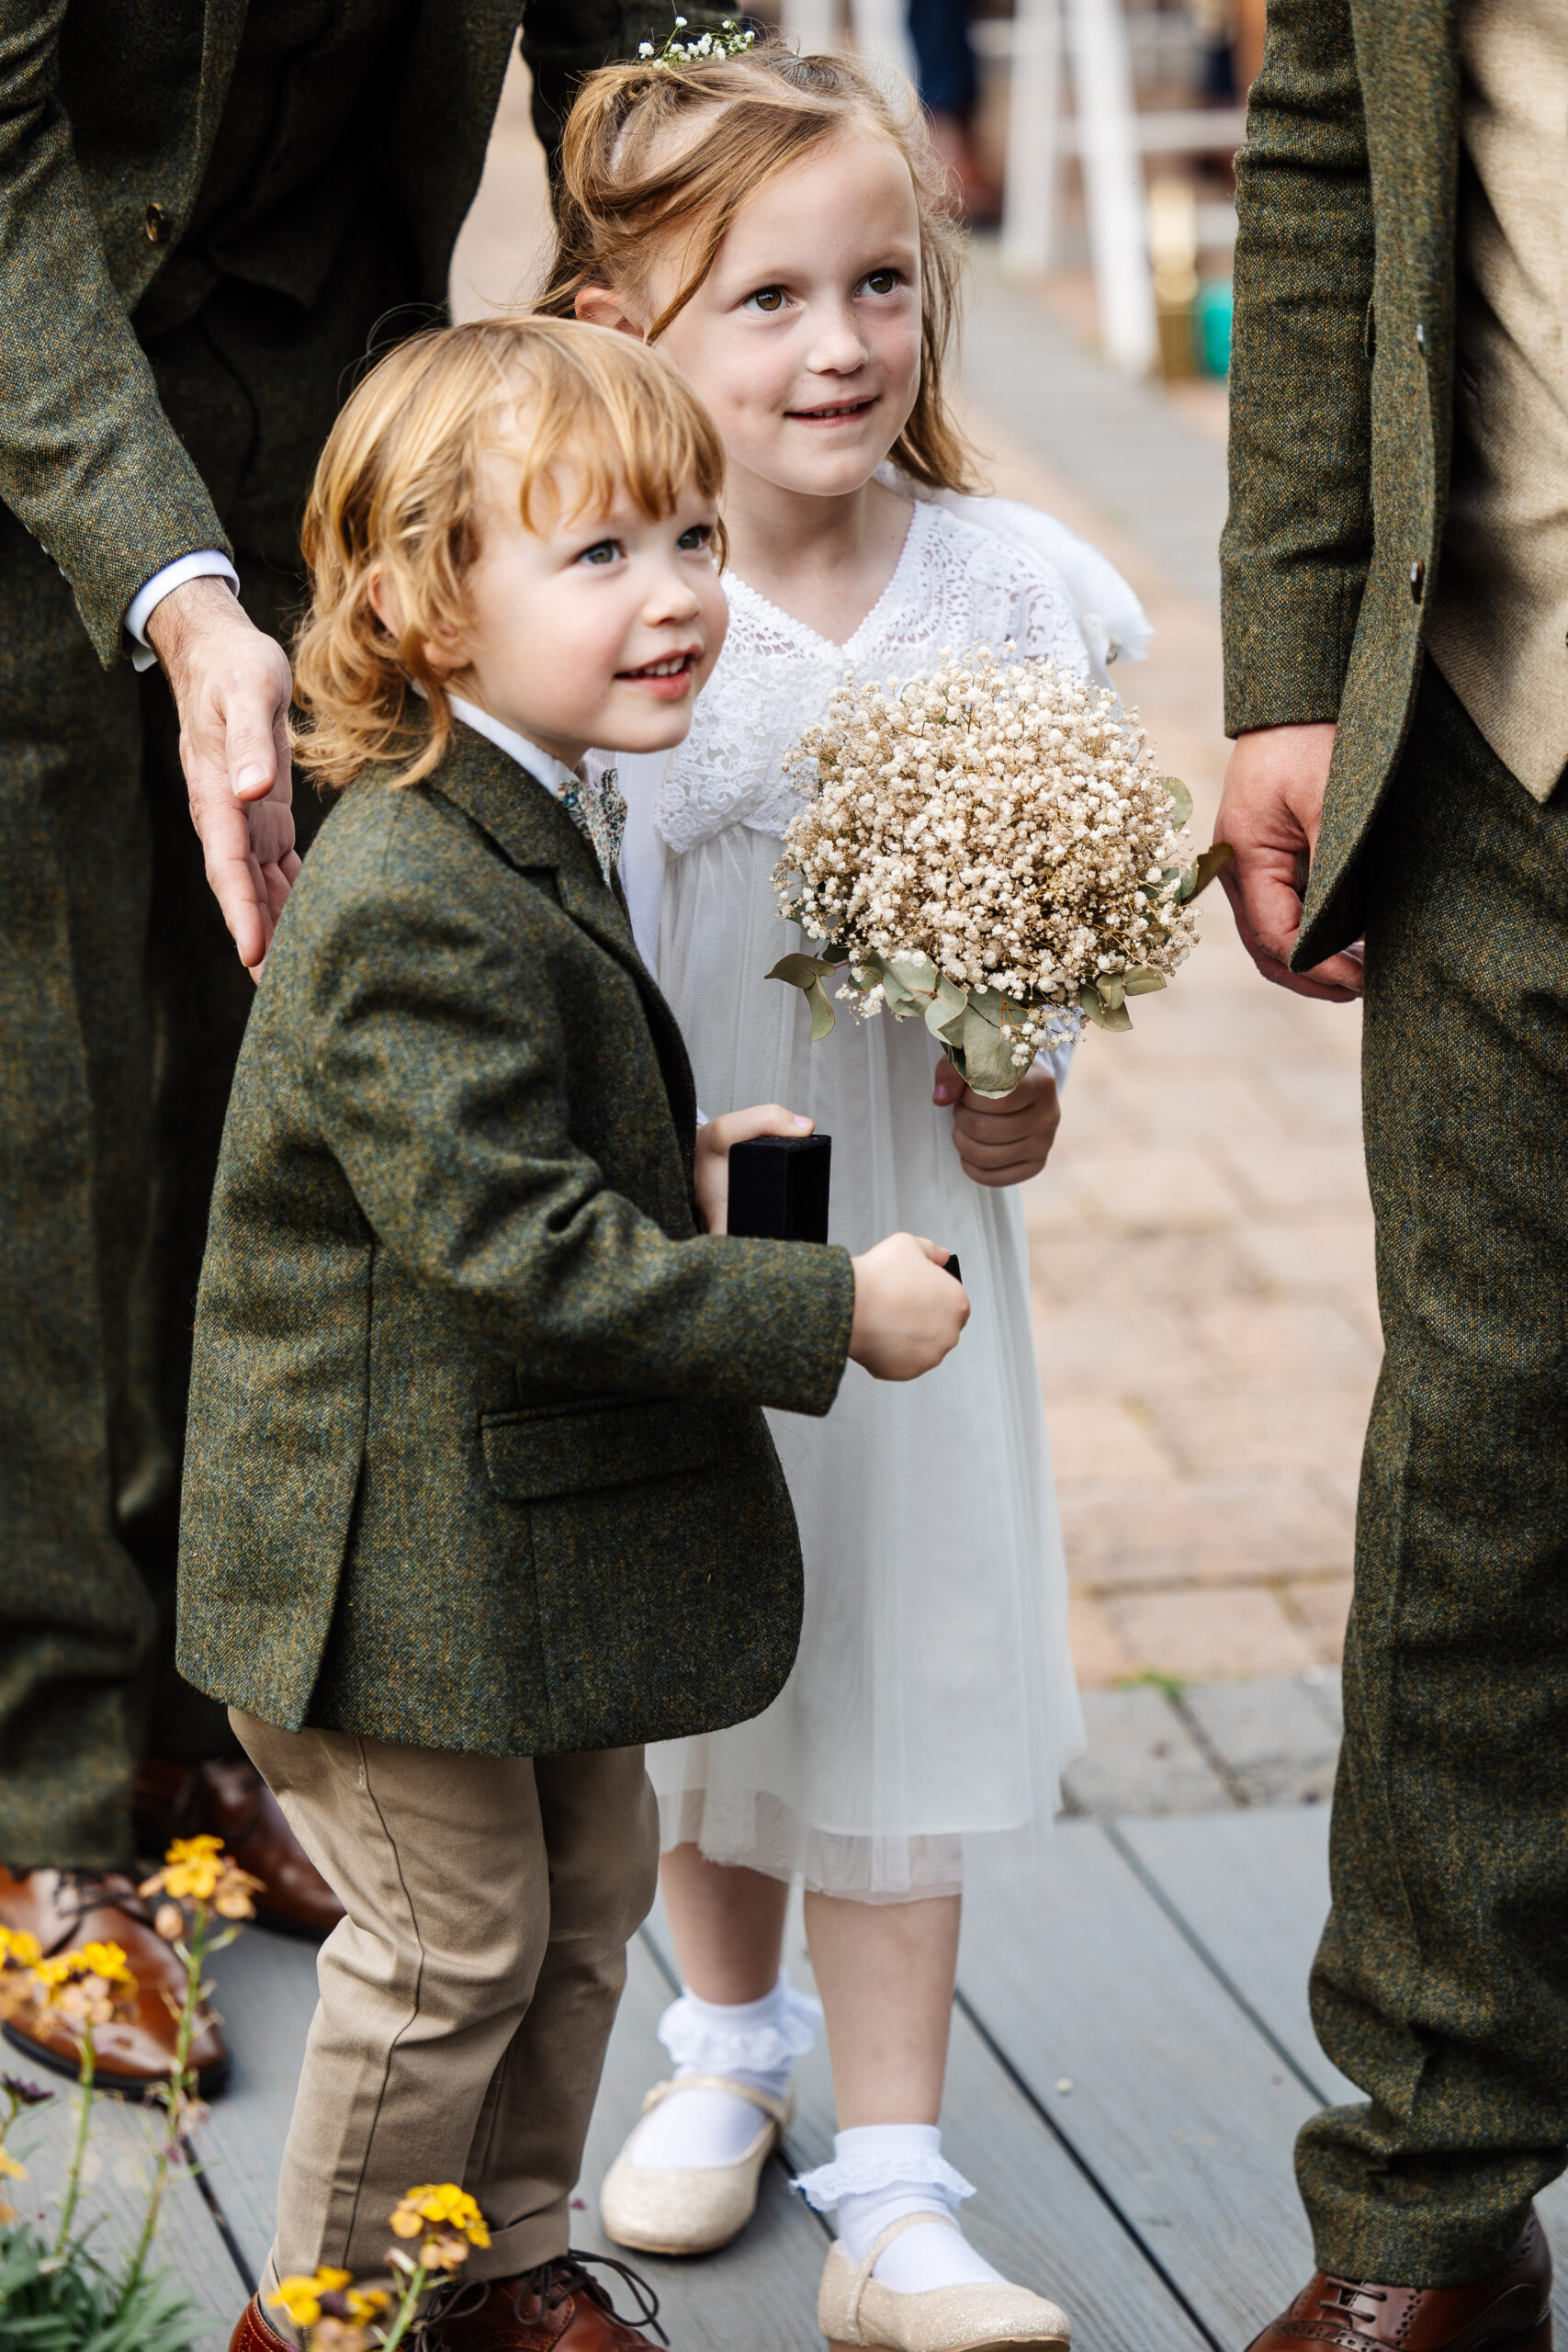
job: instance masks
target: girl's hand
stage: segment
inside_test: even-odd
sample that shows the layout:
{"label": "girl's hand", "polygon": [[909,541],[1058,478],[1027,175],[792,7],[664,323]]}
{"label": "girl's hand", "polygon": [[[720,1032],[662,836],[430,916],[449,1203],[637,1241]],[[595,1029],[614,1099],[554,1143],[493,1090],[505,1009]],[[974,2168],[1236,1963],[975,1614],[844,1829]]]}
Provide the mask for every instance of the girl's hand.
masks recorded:
{"label": "girl's hand", "polygon": [[733,1144],[766,1135],[800,1136],[812,1133],[815,1122],[775,1104],[750,1107],[709,1120],[697,1129],[694,1186],[699,1213],[708,1234],[723,1235],[728,1231],[728,1153]]}
{"label": "girl's hand", "polygon": [[1060,1107],[1055,1078],[1049,1070],[1032,1069],[1010,1094],[997,1100],[979,1095],[961,1079],[950,1060],[943,1056],[936,1069],[932,1099],[937,1104],[954,1104],[953,1138],[964,1173],[978,1184],[998,1188],[1017,1184],[1039,1174],[1044,1168],[1060,1123]]}

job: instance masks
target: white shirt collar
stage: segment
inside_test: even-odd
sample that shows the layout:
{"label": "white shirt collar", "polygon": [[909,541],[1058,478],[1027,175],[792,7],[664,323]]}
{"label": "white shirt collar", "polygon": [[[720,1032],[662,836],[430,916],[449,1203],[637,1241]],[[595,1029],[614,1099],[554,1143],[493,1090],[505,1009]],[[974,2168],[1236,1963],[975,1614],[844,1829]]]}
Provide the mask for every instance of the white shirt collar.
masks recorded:
{"label": "white shirt collar", "polygon": [[581,787],[584,780],[581,775],[513,729],[507,727],[486,711],[450,693],[447,699],[453,715],[513,758],[558,797],[565,789]]}

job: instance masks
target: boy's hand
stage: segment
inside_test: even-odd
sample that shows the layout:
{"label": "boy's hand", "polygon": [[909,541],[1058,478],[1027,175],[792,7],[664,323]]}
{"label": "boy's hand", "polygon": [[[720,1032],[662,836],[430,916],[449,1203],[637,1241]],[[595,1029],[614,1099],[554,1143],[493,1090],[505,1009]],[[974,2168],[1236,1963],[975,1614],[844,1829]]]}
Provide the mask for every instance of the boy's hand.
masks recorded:
{"label": "boy's hand", "polygon": [[775,1104],[750,1107],[709,1120],[696,1131],[694,1189],[699,1212],[709,1234],[721,1235],[728,1231],[728,1151],[734,1144],[767,1135],[797,1136],[811,1134],[815,1122]]}
{"label": "boy's hand", "polygon": [[926,1239],[897,1233],[852,1261],[856,1288],[849,1355],[877,1378],[900,1381],[913,1379],[936,1366],[956,1343],[972,1310],[964,1286],[943,1269],[951,1253]]}
{"label": "boy's hand", "polygon": [[932,1100],[938,1104],[954,1104],[953,1138],[964,1174],[978,1184],[998,1188],[1020,1183],[1039,1174],[1044,1168],[1060,1123],[1060,1107],[1055,1078],[1049,1070],[1032,1069],[1008,1096],[993,1099],[977,1094],[961,1077],[945,1056],[936,1069]]}

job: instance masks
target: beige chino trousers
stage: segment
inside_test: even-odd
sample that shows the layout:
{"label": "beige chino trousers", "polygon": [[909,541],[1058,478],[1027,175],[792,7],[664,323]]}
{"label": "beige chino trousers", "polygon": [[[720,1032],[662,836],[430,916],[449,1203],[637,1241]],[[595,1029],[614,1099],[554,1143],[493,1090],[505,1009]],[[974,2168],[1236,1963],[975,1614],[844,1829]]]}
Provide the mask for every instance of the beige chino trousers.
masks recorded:
{"label": "beige chino trousers", "polygon": [[332,2264],[365,2277],[384,2270],[392,2208],[411,2185],[453,2181],[474,2194],[491,2233],[491,2246],[470,2256],[464,2277],[511,2277],[567,2251],[570,2209],[606,2045],[626,1976],[626,1947],[650,1907],[656,1885],[658,1818],[639,1747],[526,1759],[446,1753],[309,1730],[291,1734],[231,1710],[232,1727],[347,1914],[320,1951],[320,1993],[283,2161],[268,2291],[280,2277]]}

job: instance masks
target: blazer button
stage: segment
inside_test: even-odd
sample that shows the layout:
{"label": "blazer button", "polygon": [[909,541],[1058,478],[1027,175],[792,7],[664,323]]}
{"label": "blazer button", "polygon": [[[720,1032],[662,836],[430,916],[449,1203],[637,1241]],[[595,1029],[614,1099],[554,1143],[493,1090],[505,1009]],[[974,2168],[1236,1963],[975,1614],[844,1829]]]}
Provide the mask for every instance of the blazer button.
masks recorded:
{"label": "blazer button", "polygon": [[1416,560],[1412,564],[1410,571],[1410,590],[1413,601],[1418,605],[1422,600],[1425,578],[1425,563],[1420,560]]}
{"label": "blazer button", "polygon": [[148,204],[144,216],[146,233],[150,242],[156,245],[166,243],[170,235],[172,224],[170,215],[164,207],[155,201]]}

